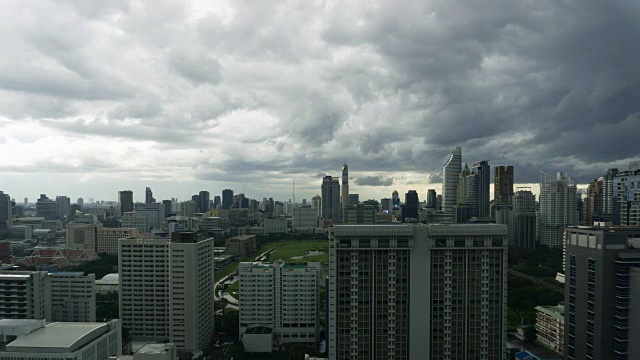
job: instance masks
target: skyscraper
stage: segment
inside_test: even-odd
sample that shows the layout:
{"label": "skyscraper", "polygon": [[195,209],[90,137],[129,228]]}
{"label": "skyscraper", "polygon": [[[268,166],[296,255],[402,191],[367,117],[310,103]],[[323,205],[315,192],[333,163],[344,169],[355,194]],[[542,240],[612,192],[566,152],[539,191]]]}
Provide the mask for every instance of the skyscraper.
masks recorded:
{"label": "skyscraper", "polygon": [[342,167],[342,179],[341,198],[340,200],[342,205],[348,205],[349,203],[349,194],[348,173],[348,167],[345,160],[345,162]]}
{"label": "skyscraper", "polygon": [[12,203],[9,194],[5,194],[3,191],[0,191],[0,229],[5,229],[9,228],[12,224]]}
{"label": "skyscraper", "polygon": [[125,212],[130,212],[134,210],[133,193],[131,190],[122,190],[124,191],[119,191],[118,195],[118,199],[119,215],[123,216]]}
{"label": "skyscraper", "polygon": [[458,183],[456,200],[456,204],[460,205],[464,205],[468,204],[467,200],[468,190],[467,182],[467,178],[470,174],[470,171],[466,162],[463,169],[460,173]]}
{"label": "skyscraper", "polygon": [[470,354],[480,359],[506,359],[506,332],[507,230],[505,226],[493,224],[452,224],[444,225],[335,225],[330,233],[329,298],[329,359],[452,359],[468,359]]}
{"label": "skyscraper", "polygon": [[395,189],[392,193],[392,210],[394,211],[398,211],[400,208],[400,199],[399,194]]}
{"label": "skyscraper", "polygon": [[494,199],[496,204],[511,204],[511,200],[514,194],[513,186],[514,182],[514,170],[513,166],[496,166],[494,169]]}
{"label": "skyscraper", "polygon": [[565,359],[604,359],[628,360],[640,358],[640,345],[637,341],[640,335],[638,306],[640,301],[637,296],[640,292],[640,251],[637,240],[640,236],[640,227],[594,227],[582,226],[566,228],[566,264],[564,340],[564,351]]}
{"label": "skyscraper", "polygon": [[518,189],[512,198],[513,220],[513,236],[511,246],[516,247],[534,249],[536,244],[536,209],[535,196],[530,190]]}
{"label": "skyscraper", "polygon": [[412,219],[419,220],[419,201],[418,194],[416,190],[409,190],[405,195],[405,204],[402,211],[402,220],[404,223],[408,219]]}
{"label": "skyscraper", "polygon": [[36,202],[36,213],[38,217],[43,217],[47,220],[59,220],[61,212],[60,211],[60,205],[59,203],[48,198],[45,194],[41,194],[39,199]]}
{"label": "skyscraper", "polygon": [[540,243],[552,247],[562,246],[562,241],[565,227],[578,225],[577,196],[577,190],[576,181],[572,178],[563,173],[559,172],[554,180],[549,174],[541,172],[540,189],[539,199],[540,205],[539,213],[540,219]]}
{"label": "skyscraper", "polygon": [[446,213],[450,213],[453,217],[454,207],[456,205],[457,195],[457,189],[459,180],[459,176],[462,170],[462,152],[461,147],[457,146],[452,152],[447,162],[443,167],[442,204],[442,210]]}
{"label": "skyscraper", "polygon": [[219,196],[214,196],[213,207],[214,209],[218,209],[221,205],[221,197]]}
{"label": "skyscraper", "polygon": [[335,224],[340,222],[340,215],[341,211],[340,200],[340,185],[339,180],[330,176],[324,176],[321,187],[322,201],[321,205],[322,209],[322,219],[325,221],[329,221]]}
{"label": "skyscraper", "polygon": [[490,167],[487,160],[474,162],[472,166],[472,172],[476,177],[475,188],[476,192],[477,216],[485,218],[490,217]]}
{"label": "skyscraper", "polygon": [[609,219],[613,220],[614,208],[614,186],[613,181],[615,177],[619,171],[617,168],[610,168],[607,172],[603,179],[603,215]]}
{"label": "skyscraper", "polygon": [[69,197],[65,196],[56,196],[56,200],[55,200],[59,205],[59,219],[64,219],[65,217],[70,218],[71,202]]}
{"label": "skyscraper", "polygon": [[229,189],[224,189],[222,192],[222,204],[221,208],[224,209],[228,209],[232,207],[233,201],[233,190]]}
{"label": "skyscraper", "polygon": [[622,171],[616,174],[613,180],[614,224],[625,226],[640,226],[640,168],[635,169],[631,168],[637,164],[631,163],[628,171]]}
{"label": "skyscraper", "polygon": [[427,194],[427,208],[434,209],[436,208],[436,193],[435,189],[428,189]]}
{"label": "skyscraper", "polygon": [[322,216],[321,202],[321,198],[320,195],[316,195],[312,197],[311,208],[316,209],[318,219],[319,218]]}
{"label": "skyscraper", "polygon": [[153,194],[151,189],[150,187],[146,187],[145,192],[145,203],[149,204],[151,203],[155,203],[156,201],[154,197],[153,199]]}
{"label": "skyscraper", "polygon": [[199,194],[199,211],[204,213],[205,212],[209,211],[210,195],[211,194],[207,191],[200,191]]}
{"label": "skyscraper", "polygon": [[588,225],[593,225],[594,217],[598,218],[602,216],[603,212],[604,188],[604,178],[600,177],[599,179],[592,179],[589,184],[587,190],[587,196],[585,200],[585,223]]}

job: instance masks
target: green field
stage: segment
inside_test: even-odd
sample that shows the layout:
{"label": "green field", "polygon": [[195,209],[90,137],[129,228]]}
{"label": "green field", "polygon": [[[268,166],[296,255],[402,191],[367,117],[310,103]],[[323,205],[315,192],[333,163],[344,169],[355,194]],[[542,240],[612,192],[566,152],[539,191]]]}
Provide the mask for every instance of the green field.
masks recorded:
{"label": "green field", "polygon": [[[253,261],[256,257],[265,252],[275,247],[280,246],[284,244],[288,244],[290,242],[274,242],[268,243],[264,246],[253,253],[248,257],[242,261]],[[215,273],[214,278],[216,282],[230,274],[236,271],[238,265],[240,261],[236,261],[229,264],[219,271]]]}
{"label": "green field", "polygon": [[[309,262],[315,262],[328,263],[329,257],[328,251],[329,243],[327,239],[322,241],[300,241],[290,242],[277,248],[270,256],[268,262],[272,263],[280,259],[281,259],[290,264],[303,264]],[[316,256],[306,256],[301,259],[292,259],[292,257],[301,256],[308,251],[323,251],[324,254]]]}

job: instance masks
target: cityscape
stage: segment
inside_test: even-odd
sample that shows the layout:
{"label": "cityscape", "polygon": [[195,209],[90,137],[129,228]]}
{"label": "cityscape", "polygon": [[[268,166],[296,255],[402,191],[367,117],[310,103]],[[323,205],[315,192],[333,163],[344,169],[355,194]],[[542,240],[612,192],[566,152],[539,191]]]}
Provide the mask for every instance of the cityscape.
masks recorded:
{"label": "cityscape", "polygon": [[145,0],[39,1],[0,1],[0,325],[0,360],[640,360],[640,88],[640,6],[639,2],[543,1],[326,0],[314,1]]}

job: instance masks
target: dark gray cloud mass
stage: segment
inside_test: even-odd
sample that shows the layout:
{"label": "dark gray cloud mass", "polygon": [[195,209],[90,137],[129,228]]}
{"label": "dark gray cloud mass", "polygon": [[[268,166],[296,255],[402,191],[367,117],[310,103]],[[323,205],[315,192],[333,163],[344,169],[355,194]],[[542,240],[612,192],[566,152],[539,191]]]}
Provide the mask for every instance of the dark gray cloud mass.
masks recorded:
{"label": "dark gray cloud mass", "polygon": [[[123,168],[133,180],[142,167],[147,174],[223,183],[246,182],[262,188],[277,187],[296,179],[316,190],[319,174],[339,175],[340,164],[347,158],[356,185],[381,187],[441,182],[440,171],[453,147],[462,146],[464,162],[489,159],[493,165],[516,165],[516,182],[538,182],[539,171],[564,171],[584,182],[640,156],[640,72],[636,70],[640,60],[640,4],[633,2],[562,1],[471,2],[403,1],[257,2],[81,1],[28,4],[17,1],[2,2],[0,11],[0,145],[11,151],[13,172],[25,171],[36,152],[47,144],[52,157],[62,156],[82,170],[86,161],[78,157],[88,142],[101,151],[91,155],[103,164],[98,168],[85,167],[87,172],[99,174],[105,165]],[[47,172],[67,173],[67,166],[49,165]]]}

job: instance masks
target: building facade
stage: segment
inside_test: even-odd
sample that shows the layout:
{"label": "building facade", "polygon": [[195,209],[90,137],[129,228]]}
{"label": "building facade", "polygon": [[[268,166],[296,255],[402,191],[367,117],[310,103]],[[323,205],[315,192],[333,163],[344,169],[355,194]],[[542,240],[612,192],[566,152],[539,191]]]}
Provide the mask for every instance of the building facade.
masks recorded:
{"label": "building facade", "polygon": [[322,200],[321,205],[322,210],[321,211],[322,218],[325,222],[338,223],[340,222],[340,214],[341,210],[340,197],[340,184],[338,180],[330,176],[324,176],[321,188],[321,196]]}
{"label": "building facade", "polygon": [[341,196],[340,201],[342,205],[347,205],[350,203],[349,192],[348,171],[348,167],[346,163],[347,162],[345,162],[342,167],[342,181]]}
{"label": "building facade", "polygon": [[462,149],[458,145],[452,152],[449,159],[443,167],[442,203],[442,211],[453,215],[454,207],[456,205],[457,195],[457,190],[459,179],[459,175],[462,170]]}
{"label": "building facade", "polygon": [[496,204],[511,204],[511,199],[514,194],[514,170],[513,166],[496,166],[494,169],[494,199]]}
{"label": "building facade", "polygon": [[613,188],[614,192],[613,196],[614,208],[614,223],[623,226],[640,226],[640,169],[630,169],[627,171],[622,171],[616,174],[613,180]]}
{"label": "building facade", "polygon": [[294,231],[311,231],[318,226],[318,215],[317,209],[310,207],[297,207],[293,209],[292,226]]}
{"label": "building facade", "polygon": [[95,274],[91,274],[85,275],[81,272],[58,272],[50,274],[51,280],[51,309],[53,322],[96,322],[96,297]]}
{"label": "building facade", "polygon": [[513,226],[511,246],[521,248],[525,248],[534,249],[536,246],[536,206],[535,195],[529,190],[519,189],[514,195],[512,199],[513,218],[512,221]]}
{"label": "building facade", "polygon": [[51,298],[51,283],[47,272],[31,271],[0,271],[0,286],[3,290],[0,294],[0,319],[44,319],[51,322],[51,307],[49,302]]}
{"label": "building facade", "polygon": [[98,235],[99,231],[103,228],[103,224],[79,224],[71,222],[66,225],[66,248],[71,249],[97,250]]}
{"label": "building facade", "polygon": [[118,240],[121,239],[131,237],[136,237],[138,234],[138,230],[134,228],[103,228],[98,230],[97,239],[97,248],[96,252],[100,254],[104,253],[116,255],[118,254]]}
{"label": "building facade", "polygon": [[549,174],[541,172],[539,201],[540,205],[539,213],[540,221],[540,243],[552,247],[561,247],[565,227],[578,225],[577,196],[577,188],[576,181],[572,178],[563,173],[558,173],[555,179]]}
{"label": "building facade", "polygon": [[130,212],[134,210],[133,192],[130,190],[118,191],[118,203],[119,215],[122,216],[127,212]]}
{"label": "building facade", "polygon": [[564,351],[564,305],[559,305],[557,306],[535,306],[536,314],[536,338],[539,342],[552,349],[560,353]]}

